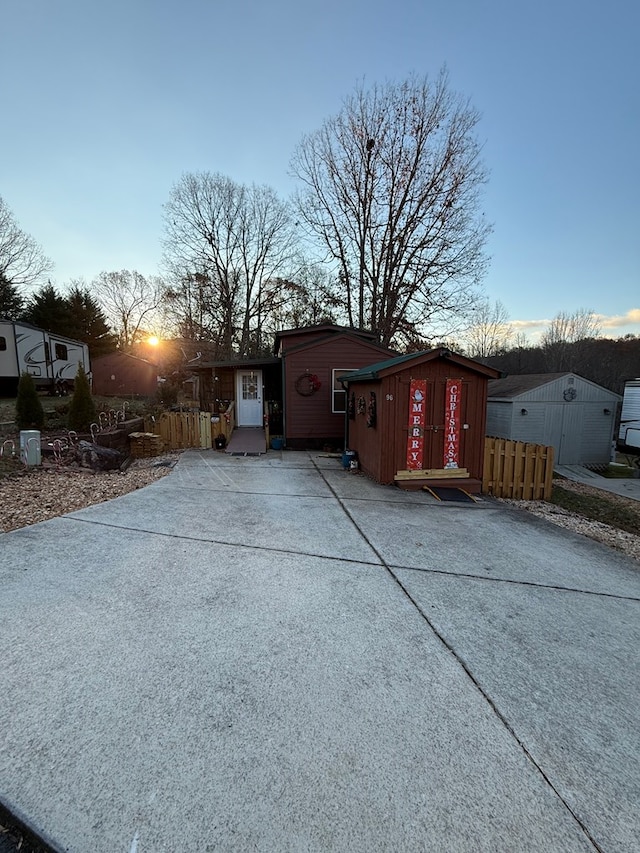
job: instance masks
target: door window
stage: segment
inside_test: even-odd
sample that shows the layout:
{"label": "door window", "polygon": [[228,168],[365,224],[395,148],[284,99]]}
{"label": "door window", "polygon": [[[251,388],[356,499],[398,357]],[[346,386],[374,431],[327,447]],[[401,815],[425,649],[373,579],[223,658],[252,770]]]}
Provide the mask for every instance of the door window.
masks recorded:
{"label": "door window", "polygon": [[258,385],[255,377],[247,374],[243,374],[242,379],[242,396],[243,400],[258,400]]}

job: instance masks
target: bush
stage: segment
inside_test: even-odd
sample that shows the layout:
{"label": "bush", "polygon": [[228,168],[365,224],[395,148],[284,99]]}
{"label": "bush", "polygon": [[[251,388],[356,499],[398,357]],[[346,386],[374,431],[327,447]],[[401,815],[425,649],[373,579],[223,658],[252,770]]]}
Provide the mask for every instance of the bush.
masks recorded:
{"label": "bush", "polygon": [[31,375],[25,372],[21,374],[18,386],[16,404],[16,422],[20,430],[29,429],[42,429],[44,425],[45,419],[44,411]]}
{"label": "bush", "polygon": [[77,373],[75,379],[73,396],[69,405],[68,416],[68,429],[78,431],[87,431],[92,423],[96,421],[97,415],[95,405],[92,397],[88,380],[82,364],[79,364]]}
{"label": "bush", "polygon": [[156,399],[158,404],[167,409],[177,404],[179,391],[178,386],[166,382],[160,384],[156,393]]}

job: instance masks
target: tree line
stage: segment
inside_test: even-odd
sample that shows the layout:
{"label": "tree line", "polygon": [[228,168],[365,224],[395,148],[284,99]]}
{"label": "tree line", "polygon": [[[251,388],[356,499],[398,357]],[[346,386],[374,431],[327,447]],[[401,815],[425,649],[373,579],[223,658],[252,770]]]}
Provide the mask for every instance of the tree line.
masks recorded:
{"label": "tree line", "polygon": [[572,341],[557,341],[551,344],[543,342],[539,345],[518,345],[501,351],[485,359],[488,364],[507,374],[573,372],[616,393],[623,394],[625,381],[640,377],[640,338],[631,334],[617,339],[593,337]]}

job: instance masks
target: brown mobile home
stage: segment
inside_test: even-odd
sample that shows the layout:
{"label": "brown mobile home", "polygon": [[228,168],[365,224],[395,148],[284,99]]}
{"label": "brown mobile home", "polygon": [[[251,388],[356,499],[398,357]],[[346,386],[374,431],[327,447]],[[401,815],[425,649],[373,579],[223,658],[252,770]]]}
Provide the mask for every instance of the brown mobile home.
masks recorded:
{"label": "brown mobile home", "polygon": [[316,448],[328,443],[338,447],[344,447],[345,431],[346,393],[339,379],[343,376],[392,353],[376,344],[373,333],[325,324],[320,326],[282,332],[276,336],[276,350],[282,359],[283,369],[284,428],[287,446],[292,449]]}
{"label": "brown mobile home", "polygon": [[149,397],[156,393],[158,385],[158,365],[124,352],[117,351],[92,360],[93,392],[98,395],[109,396],[133,395]]}
{"label": "brown mobile home", "polygon": [[343,378],[348,398],[349,448],[357,453],[361,469],[379,483],[417,489],[424,485],[461,487],[475,494],[481,490],[488,380],[499,376],[498,371],[443,348],[433,350],[400,356],[364,368]]}
{"label": "brown mobile home", "polygon": [[235,402],[235,424],[240,427],[260,427],[268,418],[271,436],[282,435],[289,449],[313,449],[328,444],[338,447],[344,447],[346,394],[339,380],[341,376],[394,353],[376,344],[374,334],[327,323],[298,329],[284,330],[276,334],[273,357],[248,359],[201,364],[194,368],[200,377],[200,404],[203,409],[217,413],[225,411],[231,402]]}

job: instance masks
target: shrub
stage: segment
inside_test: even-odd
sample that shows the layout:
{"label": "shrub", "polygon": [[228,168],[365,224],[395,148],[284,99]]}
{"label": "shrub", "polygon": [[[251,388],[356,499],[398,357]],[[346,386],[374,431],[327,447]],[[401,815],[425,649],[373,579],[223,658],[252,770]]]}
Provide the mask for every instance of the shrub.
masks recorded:
{"label": "shrub", "polygon": [[18,386],[16,404],[16,422],[20,430],[29,429],[42,429],[44,425],[45,419],[44,411],[31,375],[24,371],[21,375]]}
{"label": "shrub", "polygon": [[88,380],[82,364],[79,364],[77,373],[75,379],[73,396],[69,405],[68,416],[68,427],[71,430],[82,431],[87,431],[92,423],[96,421],[97,415],[95,405],[91,393]]}
{"label": "shrub", "polygon": [[179,390],[178,386],[166,382],[160,384],[156,393],[156,400],[163,408],[170,408],[177,404]]}

